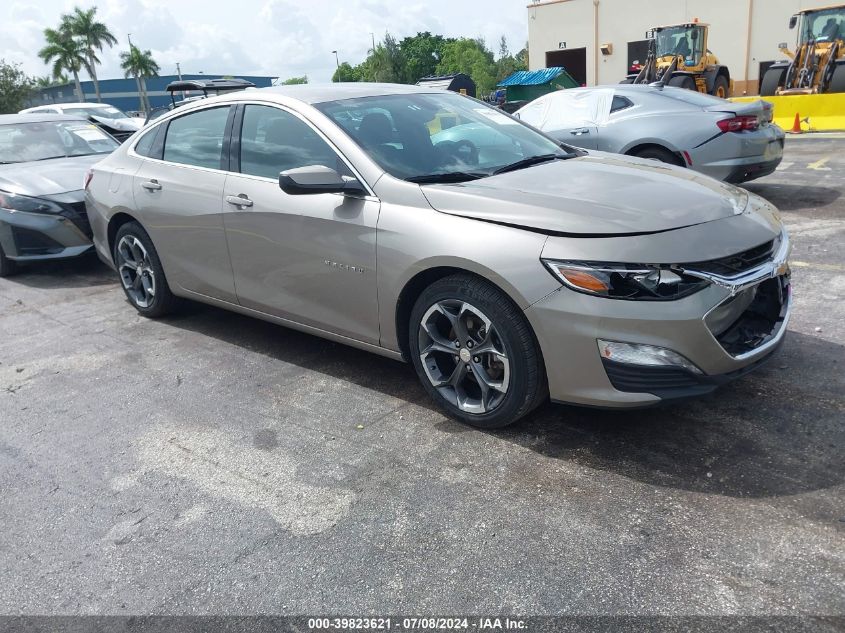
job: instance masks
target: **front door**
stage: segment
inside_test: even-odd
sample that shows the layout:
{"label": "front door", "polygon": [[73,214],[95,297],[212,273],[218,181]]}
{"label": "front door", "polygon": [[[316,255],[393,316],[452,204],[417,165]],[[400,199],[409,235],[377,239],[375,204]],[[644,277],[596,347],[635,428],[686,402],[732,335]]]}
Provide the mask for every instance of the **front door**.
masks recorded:
{"label": "front door", "polygon": [[243,306],[373,344],[378,344],[379,336],[376,284],[376,226],[380,205],[374,197],[354,197],[337,194],[288,195],[277,185],[280,171],[311,165],[326,165],[349,176],[353,173],[332,147],[305,121],[291,112],[276,106],[247,104],[243,107],[240,140],[236,145],[236,165],[226,181],[224,195],[226,232],[238,299]]}

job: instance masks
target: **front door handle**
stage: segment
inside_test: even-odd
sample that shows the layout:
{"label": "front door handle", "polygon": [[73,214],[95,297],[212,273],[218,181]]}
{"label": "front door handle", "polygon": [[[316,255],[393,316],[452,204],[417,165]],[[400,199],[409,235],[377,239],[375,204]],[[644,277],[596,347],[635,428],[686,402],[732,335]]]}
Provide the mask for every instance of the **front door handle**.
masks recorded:
{"label": "front door handle", "polygon": [[162,185],[155,179],[150,179],[152,180],[146,181],[141,183],[141,186],[145,189],[149,191],[156,191],[162,189]]}
{"label": "front door handle", "polygon": [[246,194],[240,194],[236,196],[226,196],[226,201],[230,204],[240,207],[252,207],[254,202],[250,200]]}
{"label": "front door handle", "polygon": [[590,134],[590,130],[587,128],[581,128],[573,130],[570,133],[573,135],[577,136]]}

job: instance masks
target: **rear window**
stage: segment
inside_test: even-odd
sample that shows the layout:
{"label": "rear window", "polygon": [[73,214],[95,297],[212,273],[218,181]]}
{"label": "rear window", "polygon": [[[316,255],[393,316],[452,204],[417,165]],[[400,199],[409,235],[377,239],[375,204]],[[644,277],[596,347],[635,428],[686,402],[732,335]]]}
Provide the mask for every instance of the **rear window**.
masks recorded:
{"label": "rear window", "polygon": [[667,87],[654,93],[677,101],[681,101],[697,107],[707,107],[723,105],[725,101],[717,97],[685,89]]}

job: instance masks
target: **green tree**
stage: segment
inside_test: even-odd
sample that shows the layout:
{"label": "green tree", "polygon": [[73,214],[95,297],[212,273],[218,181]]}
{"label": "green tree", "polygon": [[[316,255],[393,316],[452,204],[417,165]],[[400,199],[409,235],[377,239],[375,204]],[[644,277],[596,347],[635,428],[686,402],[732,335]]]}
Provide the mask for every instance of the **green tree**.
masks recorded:
{"label": "green tree", "polygon": [[404,74],[403,81],[407,83],[415,83],[421,78],[435,74],[441,61],[445,44],[455,40],[438,35],[433,35],[427,32],[419,32],[414,36],[404,38],[400,43],[400,47],[405,60]]}
{"label": "green tree", "polygon": [[523,60],[523,55],[528,55],[525,49],[515,56],[510,54],[505,36],[503,35],[500,40],[499,51],[499,57],[496,62],[496,79],[497,83],[517,71],[527,70],[527,65]]}
{"label": "green tree", "polygon": [[102,102],[96,70],[96,66],[101,62],[96,55],[96,51],[102,51],[105,46],[111,47],[117,43],[117,39],[104,23],[97,21],[96,17],[97,7],[84,10],[75,6],[73,12],[62,16],[62,29],[67,31],[73,36],[79,39],[84,45],[86,63],[85,65],[94,85],[97,101]]}
{"label": "green tree", "polygon": [[299,77],[292,77],[285,80],[279,83],[279,85],[293,85],[306,84],[308,83],[308,79],[307,75]]}
{"label": "green tree", "polygon": [[141,107],[142,111],[149,112],[150,108],[149,100],[147,96],[145,78],[150,77],[154,77],[158,75],[160,68],[153,58],[150,50],[143,51],[131,43],[129,52],[124,52],[120,53],[121,67],[124,71],[126,79],[131,76],[135,78],[138,89]]}
{"label": "green tree", "polygon": [[47,88],[60,85],[64,85],[70,83],[70,79],[65,75],[63,74],[57,77],[53,77],[50,75],[46,75],[35,78],[35,86],[38,88]]}
{"label": "green tree", "polygon": [[399,43],[388,32],[383,42],[376,45],[375,50],[371,52],[367,60],[362,65],[364,81],[394,83],[403,83],[405,76],[405,58]]}
{"label": "green tree", "polygon": [[332,82],[353,82],[362,81],[362,75],[360,66],[353,67],[347,62],[342,62],[332,76]]}
{"label": "green tree", "polygon": [[31,96],[34,83],[20,68],[20,64],[7,63],[4,59],[0,59],[0,114],[16,113],[26,106],[27,99]]}
{"label": "green tree", "polygon": [[442,58],[437,68],[437,73],[443,75],[462,73],[469,75],[476,83],[479,95],[491,92],[496,84],[497,69],[493,54],[486,46],[482,39],[476,39],[461,38],[444,44]]}
{"label": "green tree", "polygon": [[87,64],[85,47],[81,41],[75,38],[65,29],[56,29],[46,28],[44,32],[46,44],[38,53],[39,57],[47,64],[52,64],[52,73],[54,77],[59,77],[66,71],[71,73],[74,79],[77,94],[80,101],[84,102],[85,98],[79,78],[79,72]]}

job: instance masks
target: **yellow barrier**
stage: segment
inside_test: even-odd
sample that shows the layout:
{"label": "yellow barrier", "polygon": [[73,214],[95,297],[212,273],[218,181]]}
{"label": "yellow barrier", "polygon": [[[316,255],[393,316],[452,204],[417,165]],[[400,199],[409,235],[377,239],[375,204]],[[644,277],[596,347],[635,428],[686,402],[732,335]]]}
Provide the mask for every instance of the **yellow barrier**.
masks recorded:
{"label": "yellow barrier", "polygon": [[800,115],[802,131],[834,131],[845,130],[845,93],[799,95],[764,97],[739,97],[729,99],[736,102],[748,102],[762,99],[773,104],[774,110],[774,122],[787,131],[793,130],[795,115]]}

